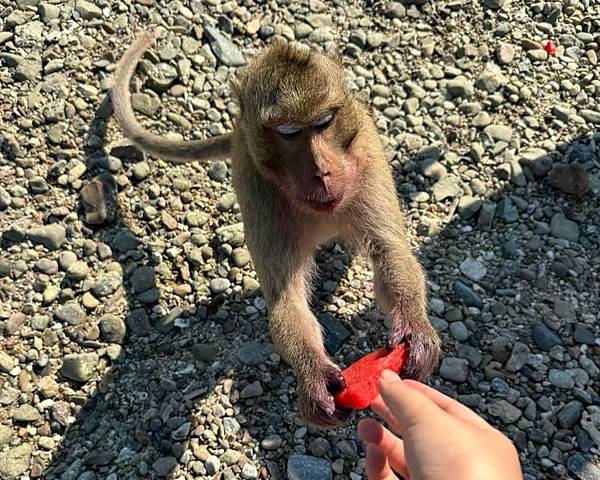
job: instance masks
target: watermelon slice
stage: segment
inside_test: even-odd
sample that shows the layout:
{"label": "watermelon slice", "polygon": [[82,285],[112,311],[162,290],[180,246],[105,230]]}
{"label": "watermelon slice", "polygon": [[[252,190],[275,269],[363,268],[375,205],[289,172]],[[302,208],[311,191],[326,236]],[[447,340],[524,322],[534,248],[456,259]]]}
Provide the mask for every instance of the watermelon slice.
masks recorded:
{"label": "watermelon slice", "polygon": [[408,347],[404,344],[394,349],[383,348],[366,355],[345,369],[342,374],[346,382],[346,388],[333,396],[338,407],[346,409],[366,409],[377,396],[379,392],[379,387],[380,377],[383,370],[388,369],[396,372],[400,372],[408,356]]}

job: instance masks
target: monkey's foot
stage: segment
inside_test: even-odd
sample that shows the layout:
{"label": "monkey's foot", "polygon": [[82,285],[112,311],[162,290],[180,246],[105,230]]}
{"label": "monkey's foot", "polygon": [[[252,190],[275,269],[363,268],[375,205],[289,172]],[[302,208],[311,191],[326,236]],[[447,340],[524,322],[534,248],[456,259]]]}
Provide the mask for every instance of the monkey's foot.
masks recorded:
{"label": "monkey's foot", "polygon": [[343,409],[336,406],[333,395],[338,392],[344,389],[346,385],[340,369],[335,364],[326,364],[320,372],[315,372],[307,382],[301,382],[299,392],[299,406],[301,415],[306,422],[313,426],[323,428],[333,428],[343,425],[351,415],[352,411]]}
{"label": "monkey's foot", "polygon": [[441,341],[436,331],[429,322],[412,327],[407,327],[405,322],[399,322],[393,326],[387,343],[388,348],[397,348],[401,343],[406,342],[409,347],[409,354],[408,359],[400,373],[401,377],[410,379],[423,380],[427,378],[438,365],[442,352]]}

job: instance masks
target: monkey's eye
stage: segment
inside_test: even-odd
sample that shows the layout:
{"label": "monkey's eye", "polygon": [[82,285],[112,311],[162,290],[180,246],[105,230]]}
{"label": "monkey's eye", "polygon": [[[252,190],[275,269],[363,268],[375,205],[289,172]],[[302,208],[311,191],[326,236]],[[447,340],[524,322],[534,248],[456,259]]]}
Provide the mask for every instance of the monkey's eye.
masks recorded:
{"label": "monkey's eye", "polygon": [[321,117],[317,120],[315,121],[313,125],[319,130],[323,130],[330,126],[332,122],[334,117],[332,112],[328,112]]}
{"label": "monkey's eye", "polygon": [[280,125],[276,127],[280,135],[286,138],[292,138],[299,134],[301,130],[301,126],[290,124],[283,124],[285,125]]}

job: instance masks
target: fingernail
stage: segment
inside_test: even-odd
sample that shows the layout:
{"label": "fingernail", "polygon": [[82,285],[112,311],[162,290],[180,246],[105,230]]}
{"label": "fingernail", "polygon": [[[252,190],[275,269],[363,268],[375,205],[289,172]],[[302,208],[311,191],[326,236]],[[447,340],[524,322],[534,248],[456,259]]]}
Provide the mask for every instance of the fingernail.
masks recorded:
{"label": "fingernail", "polygon": [[390,370],[384,370],[381,375],[381,380],[385,382],[393,382],[400,381],[400,377],[397,374]]}

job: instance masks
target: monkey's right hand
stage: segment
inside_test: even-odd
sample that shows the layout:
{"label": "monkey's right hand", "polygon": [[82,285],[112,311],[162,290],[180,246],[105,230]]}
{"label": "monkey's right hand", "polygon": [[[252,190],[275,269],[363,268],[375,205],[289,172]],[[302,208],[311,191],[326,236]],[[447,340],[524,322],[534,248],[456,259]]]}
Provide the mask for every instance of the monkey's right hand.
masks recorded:
{"label": "monkey's right hand", "polygon": [[333,395],[345,388],[345,381],[341,373],[341,369],[330,361],[327,360],[322,362],[321,366],[303,378],[298,378],[299,384],[298,394],[299,396],[299,407],[302,418],[309,424],[316,427],[327,428],[337,427],[343,425],[347,420],[352,412],[351,410],[340,409],[335,403]]}

